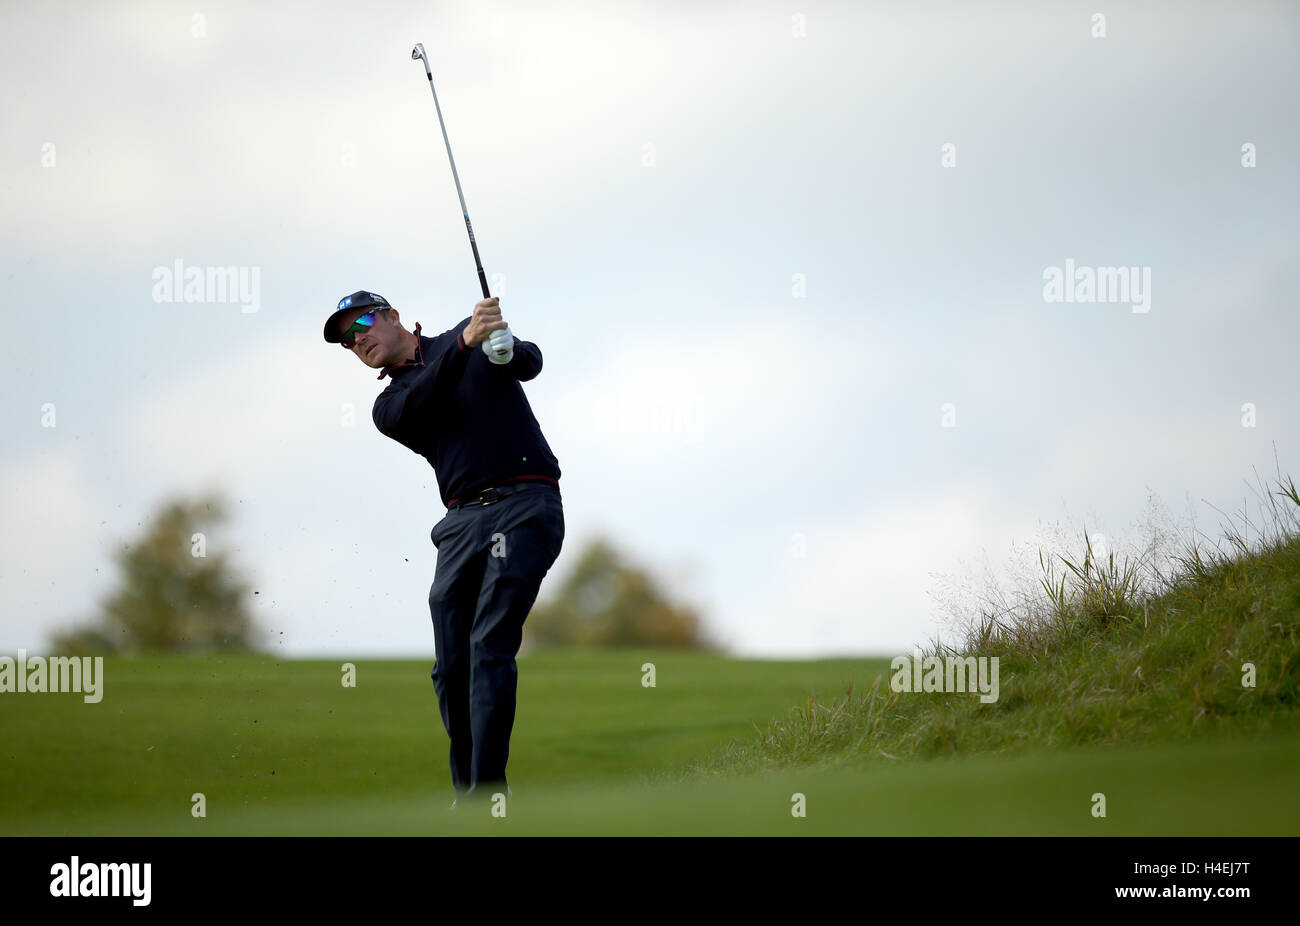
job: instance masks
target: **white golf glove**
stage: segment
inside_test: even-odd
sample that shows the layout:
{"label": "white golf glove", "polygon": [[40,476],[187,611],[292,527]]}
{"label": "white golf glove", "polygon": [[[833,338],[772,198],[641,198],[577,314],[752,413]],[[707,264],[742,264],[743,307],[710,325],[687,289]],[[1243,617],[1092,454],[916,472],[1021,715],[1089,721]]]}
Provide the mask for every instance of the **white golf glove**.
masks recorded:
{"label": "white golf glove", "polygon": [[509,363],[513,356],[514,337],[509,328],[494,330],[482,344],[482,348],[492,362],[499,365]]}

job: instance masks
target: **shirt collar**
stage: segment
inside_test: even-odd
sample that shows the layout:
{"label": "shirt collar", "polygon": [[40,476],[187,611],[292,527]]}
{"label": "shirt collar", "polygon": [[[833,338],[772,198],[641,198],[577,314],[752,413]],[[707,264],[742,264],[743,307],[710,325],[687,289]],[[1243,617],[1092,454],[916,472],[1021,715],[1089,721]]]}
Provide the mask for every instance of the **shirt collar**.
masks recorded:
{"label": "shirt collar", "polygon": [[381,380],[388,376],[393,372],[411,367],[424,365],[422,353],[421,325],[417,322],[414,329],[417,348],[415,355],[410,359],[400,364],[391,365],[384,368],[377,378]]}

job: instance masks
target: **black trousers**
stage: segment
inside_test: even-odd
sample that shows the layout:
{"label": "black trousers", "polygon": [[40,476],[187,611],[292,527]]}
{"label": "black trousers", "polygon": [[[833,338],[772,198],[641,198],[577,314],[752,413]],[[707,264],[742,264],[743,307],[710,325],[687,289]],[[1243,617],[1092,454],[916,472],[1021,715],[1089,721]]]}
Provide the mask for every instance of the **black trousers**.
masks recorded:
{"label": "black trousers", "polygon": [[541,582],[561,551],[565,530],[560,491],[554,485],[533,483],[487,506],[451,508],[430,534],[438,553],[435,576],[428,601],[435,634],[436,661],[431,674],[444,725],[450,740],[451,779],[458,795],[490,796],[493,791],[505,791],[509,741],[516,711],[517,667],[515,659],[521,645],[523,625],[537,597]]}

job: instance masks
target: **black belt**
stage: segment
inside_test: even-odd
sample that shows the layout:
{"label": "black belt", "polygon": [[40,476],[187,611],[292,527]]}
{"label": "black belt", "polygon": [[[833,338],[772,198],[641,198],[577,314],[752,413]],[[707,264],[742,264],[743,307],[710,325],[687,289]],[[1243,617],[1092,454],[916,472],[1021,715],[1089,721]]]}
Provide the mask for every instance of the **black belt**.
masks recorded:
{"label": "black belt", "polygon": [[480,507],[493,504],[501,500],[508,495],[534,488],[540,487],[555,488],[552,484],[539,481],[528,481],[495,487],[488,487],[453,503],[450,508],[475,507]]}

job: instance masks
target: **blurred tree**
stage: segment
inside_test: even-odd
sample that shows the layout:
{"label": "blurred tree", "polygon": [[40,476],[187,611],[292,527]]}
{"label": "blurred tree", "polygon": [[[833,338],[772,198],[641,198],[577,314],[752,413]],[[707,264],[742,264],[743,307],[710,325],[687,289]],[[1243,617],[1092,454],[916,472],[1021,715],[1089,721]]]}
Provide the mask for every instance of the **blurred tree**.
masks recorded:
{"label": "blurred tree", "polygon": [[189,503],[179,500],[166,504],[140,541],[114,554],[122,575],[122,588],[101,602],[98,623],[52,636],[53,651],[66,654],[103,653],[242,651],[256,650],[259,634],[245,608],[248,586],[237,580],[226,552],[207,549],[208,534],[199,528],[225,519],[224,505],[219,496],[210,495]]}
{"label": "blurred tree", "polygon": [[587,546],[556,595],[545,604],[535,606],[524,624],[525,647],[574,646],[600,648],[642,645],[687,649],[714,649],[705,638],[698,613],[688,607],[671,604],[649,574],[625,563],[609,541],[599,537]]}

